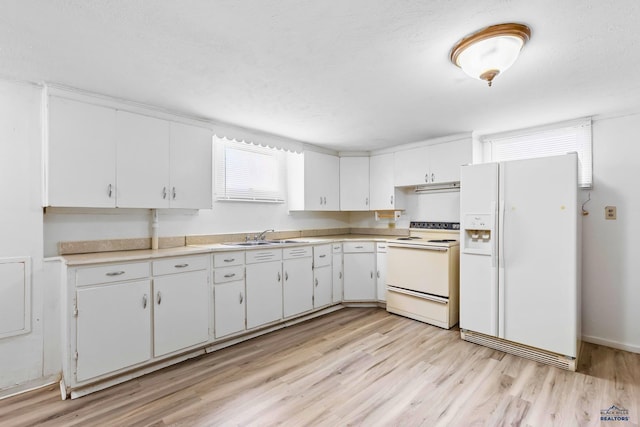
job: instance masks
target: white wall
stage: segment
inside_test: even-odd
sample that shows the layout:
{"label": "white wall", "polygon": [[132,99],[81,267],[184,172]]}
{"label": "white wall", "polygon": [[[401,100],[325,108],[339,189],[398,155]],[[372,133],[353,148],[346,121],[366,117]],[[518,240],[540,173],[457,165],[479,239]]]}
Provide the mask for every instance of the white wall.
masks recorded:
{"label": "white wall", "polygon": [[[349,227],[349,213],[333,212],[288,212],[287,204],[274,204],[231,202],[214,202],[214,209],[197,211],[185,210],[181,211],[159,210],[159,237],[170,236],[255,232],[267,229],[288,230]],[[136,209],[116,210],[76,210],[56,211],[44,214],[44,246],[45,256],[57,256],[57,244],[61,241],[73,241],[120,238],[151,237],[150,223],[151,217],[150,210]]]}
{"label": "white wall", "polygon": [[[640,234],[640,191],[638,187],[640,180],[640,144],[638,140],[640,133],[640,113],[630,116],[597,120],[593,121],[593,140],[594,186],[591,192],[591,200],[584,208],[590,212],[583,220],[583,335],[586,340],[640,353],[640,245],[637,239]],[[617,220],[604,220],[604,208],[609,205],[617,206]]]}
{"label": "white wall", "polygon": [[37,380],[44,376],[43,367],[43,228],[41,200],[41,163],[40,88],[33,85],[0,80],[0,183],[2,183],[2,199],[0,211],[0,257],[13,257],[30,256],[32,261],[31,333],[0,340],[0,390]]}

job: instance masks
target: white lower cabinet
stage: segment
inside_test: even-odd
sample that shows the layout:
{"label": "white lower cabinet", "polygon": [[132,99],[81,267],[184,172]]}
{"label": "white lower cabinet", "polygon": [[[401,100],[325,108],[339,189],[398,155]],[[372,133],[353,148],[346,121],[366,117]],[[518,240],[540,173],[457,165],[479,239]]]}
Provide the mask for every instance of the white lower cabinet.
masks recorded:
{"label": "white lower cabinet", "polygon": [[245,328],[245,285],[244,280],[228,282],[214,285],[214,317],[215,339],[243,331]]}
{"label": "white lower cabinet", "polygon": [[76,293],[77,318],[76,323],[76,354],[71,356],[76,359],[76,380],[80,382],[147,361],[151,358],[151,314],[152,310],[151,291],[151,281],[146,279],[135,281],[118,283],[78,289]]}
{"label": "white lower cabinet", "polygon": [[343,258],[344,280],[343,299],[346,301],[376,301],[376,278],[374,242],[345,242],[343,245]]}
{"label": "white lower cabinet", "polygon": [[376,268],[377,272],[376,277],[376,292],[378,301],[385,302],[386,300],[386,288],[387,266],[387,243],[376,243]]}
{"label": "white lower cabinet", "polygon": [[311,247],[303,247],[299,248],[284,249],[283,257],[285,258],[282,263],[284,280],[283,285],[283,310],[285,318],[293,316],[313,309],[313,287],[312,252]]}
{"label": "white lower cabinet", "polygon": [[158,277],[153,279],[154,301],[154,356],[158,357],[167,354],[205,342],[209,339],[209,296],[207,279],[209,271],[201,270]]}
{"label": "white lower cabinet", "polygon": [[319,245],[314,247],[314,263],[313,278],[314,282],[313,295],[313,308],[319,308],[332,304],[332,272],[331,268],[332,258],[332,245],[326,244],[328,245]]}
{"label": "white lower cabinet", "polygon": [[337,303],[341,302],[343,299],[343,264],[342,247],[342,243],[334,243],[332,246],[332,302]]}
{"label": "white lower cabinet", "polygon": [[247,251],[246,256],[246,316],[247,330],[283,319],[283,302],[282,297],[283,293],[282,276],[282,249],[273,249],[271,250],[263,250]]}

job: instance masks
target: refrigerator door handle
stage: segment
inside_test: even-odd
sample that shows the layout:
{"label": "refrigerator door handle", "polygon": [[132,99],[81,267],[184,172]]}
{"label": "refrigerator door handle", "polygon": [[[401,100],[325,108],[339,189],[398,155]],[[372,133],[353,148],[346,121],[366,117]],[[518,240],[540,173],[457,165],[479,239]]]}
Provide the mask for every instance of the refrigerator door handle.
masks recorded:
{"label": "refrigerator door handle", "polygon": [[504,232],[505,226],[504,222],[505,216],[505,203],[503,199],[500,203],[498,218],[499,227],[498,234],[499,242],[498,251],[499,255],[498,282],[498,337],[505,338],[505,261]]}
{"label": "refrigerator door handle", "polygon": [[497,251],[496,250],[498,242],[497,241],[497,235],[496,231],[497,229],[496,225],[497,209],[497,205],[496,201],[492,201],[491,204],[492,234],[491,239],[491,260],[492,268],[495,269],[497,265],[496,260]]}

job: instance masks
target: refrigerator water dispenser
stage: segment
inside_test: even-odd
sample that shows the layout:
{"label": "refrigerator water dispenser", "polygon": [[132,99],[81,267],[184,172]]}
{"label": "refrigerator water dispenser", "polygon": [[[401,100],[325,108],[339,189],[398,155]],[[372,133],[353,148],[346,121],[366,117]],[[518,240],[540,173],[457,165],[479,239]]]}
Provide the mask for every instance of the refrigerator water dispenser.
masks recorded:
{"label": "refrigerator water dispenser", "polygon": [[463,240],[463,251],[467,253],[471,253],[487,255],[491,255],[492,251],[493,223],[491,214],[467,214],[464,218],[463,227],[464,225]]}

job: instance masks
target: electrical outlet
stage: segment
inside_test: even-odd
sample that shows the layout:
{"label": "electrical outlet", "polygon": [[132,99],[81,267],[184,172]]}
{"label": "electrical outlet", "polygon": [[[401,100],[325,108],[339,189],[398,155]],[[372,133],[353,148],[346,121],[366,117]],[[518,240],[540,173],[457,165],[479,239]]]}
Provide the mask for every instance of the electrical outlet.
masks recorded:
{"label": "electrical outlet", "polygon": [[615,220],[617,219],[617,215],[616,208],[615,206],[606,206],[605,209],[605,219],[610,220]]}

